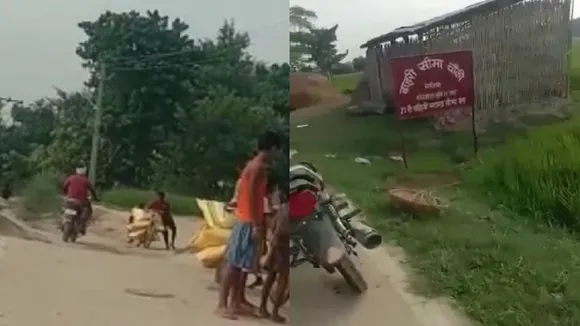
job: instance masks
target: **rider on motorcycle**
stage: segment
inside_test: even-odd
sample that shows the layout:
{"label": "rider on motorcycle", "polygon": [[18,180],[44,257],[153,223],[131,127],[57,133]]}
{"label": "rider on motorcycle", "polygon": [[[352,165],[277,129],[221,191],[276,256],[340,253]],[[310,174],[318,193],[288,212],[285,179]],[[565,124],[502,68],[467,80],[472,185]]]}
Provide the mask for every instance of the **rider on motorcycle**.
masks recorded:
{"label": "rider on motorcycle", "polygon": [[86,233],[86,229],[88,222],[92,215],[92,206],[89,198],[90,194],[94,200],[98,200],[97,195],[93,186],[86,176],[86,168],[80,167],[75,170],[75,174],[69,176],[65,181],[63,187],[63,191],[66,197],[66,200],[75,204],[80,215],[81,227],[80,234],[83,235]]}

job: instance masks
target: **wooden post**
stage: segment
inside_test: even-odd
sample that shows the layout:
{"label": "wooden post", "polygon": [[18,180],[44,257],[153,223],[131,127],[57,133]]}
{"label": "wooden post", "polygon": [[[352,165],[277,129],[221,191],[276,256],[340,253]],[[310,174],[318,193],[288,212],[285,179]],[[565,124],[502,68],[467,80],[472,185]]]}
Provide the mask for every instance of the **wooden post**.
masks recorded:
{"label": "wooden post", "polygon": [[477,135],[476,126],[475,111],[476,113],[475,106],[475,102],[474,104],[471,108],[471,119],[472,129],[473,143],[474,155],[476,156],[478,152],[478,139]]}
{"label": "wooden post", "polygon": [[401,154],[403,161],[405,169],[408,169],[408,165],[406,148],[406,144],[404,134],[403,121],[399,121],[398,125],[399,125],[398,131],[399,129],[399,133],[401,144]]}

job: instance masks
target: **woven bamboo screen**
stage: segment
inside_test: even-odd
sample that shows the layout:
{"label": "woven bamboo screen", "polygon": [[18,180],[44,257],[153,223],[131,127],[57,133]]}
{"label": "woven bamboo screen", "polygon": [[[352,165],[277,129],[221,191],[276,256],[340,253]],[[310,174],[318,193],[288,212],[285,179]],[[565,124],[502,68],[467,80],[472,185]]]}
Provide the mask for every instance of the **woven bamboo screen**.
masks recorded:
{"label": "woven bamboo screen", "polygon": [[473,50],[475,68],[477,105],[479,109],[496,111],[501,115],[499,108],[506,105],[523,103],[548,97],[564,97],[566,93],[567,57],[570,43],[569,33],[570,0],[530,0],[518,3],[491,13],[483,13],[472,17],[467,21],[455,24],[435,27],[418,35],[412,35],[405,41],[394,41],[377,45],[367,50],[368,68],[365,72],[370,94],[370,100],[380,102],[388,98],[392,87],[390,74],[384,60],[376,60],[407,55],[434,53],[461,50]]}

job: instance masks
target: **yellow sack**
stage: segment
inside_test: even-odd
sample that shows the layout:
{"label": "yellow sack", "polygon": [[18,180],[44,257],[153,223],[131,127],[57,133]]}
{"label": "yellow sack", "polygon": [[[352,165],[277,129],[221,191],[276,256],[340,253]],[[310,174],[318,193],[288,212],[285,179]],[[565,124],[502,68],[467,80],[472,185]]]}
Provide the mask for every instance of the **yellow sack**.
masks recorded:
{"label": "yellow sack", "polygon": [[147,229],[139,229],[141,230],[134,231],[129,233],[128,236],[129,238],[134,239],[144,236],[147,231]]}
{"label": "yellow sack", "polygon": [[222,246],[209,247],[197,253],[196,256],[203,266],[207,268],[217,268],[221,263],[225,256],[226,250],[226,245],[220,245]]}
{"label": "yellow sack", "polygon": [[127,225],[126,228],[127,228],[129,232],[138,230],[146,228],[150,226],[151,222],[152,221],[142,220],[141,221],[135,222]]}
{"label": "yellow sack", "polygon": [[147,211],[143,209],[137,208],[133,208],[131,212],[131,214],[133,217],[133,222],[135,223],[144,221],[148,221],[152,219],[152,214]]}
{"label": "yellow sack", "polygon": [[209,247],[214,247],[223,245],[227,245],[231,231],[226,229],[216,228],[210,228],[207,224],[203,224],[197,234],[193,236],[189,242],[188,247],[192,249],[192,251],[196,253],[204,250]]}
{"label": "yellow sack", "polygon": [[226,205],[222,202],[200,199],[196,199],[197,204],[202,212],[203,216],[207,223],[210,228],[218,228],[231,229],[234,225],[236,221],[235,215],[225,210]]}
{"label": "yellow sack", "polygon": [[[139,239],[143,238],[146,234],[146,233],[150,231],[148,228],[144,228],[137,230],[133,231],[128,234],[128,238],[133,239]],[[154,241],[156,241],[160,240],[158,232],[155,232],[152,237],[153,242]]]}

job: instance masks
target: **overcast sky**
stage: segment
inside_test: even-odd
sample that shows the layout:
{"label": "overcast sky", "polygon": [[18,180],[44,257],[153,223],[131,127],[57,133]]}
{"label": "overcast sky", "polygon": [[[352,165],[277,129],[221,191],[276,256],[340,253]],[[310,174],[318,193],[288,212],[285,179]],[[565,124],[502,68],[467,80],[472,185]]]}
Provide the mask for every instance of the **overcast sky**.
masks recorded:
{"label": "overcast sky", "polygon": [[[451,11],[460,9],[481,1],[478,0],[375,0],[290,0],[290,6],[299,5],[307,9],[315,11],[320,18],[315,22],[321,26],[331,26],[335,24],[340,24],[337,31],[338,45],[342,51],[349,50],[349,58],[364,54],[359,48],[362,43],[372,38],[388,32],[400,26],[411,25]],[[578,17],[579,9],[575,8],[574,17]]]}
{"label": "overcast sky", "polygon": [[51,0],[0,0],[0,96],[8,96],[29,102],[41,97],[54,95],[53,85],[66,90],[79,90],[87,76],[82,68],[75,52],[76,45],[84,39],[84,35],[77,25],[79,21],[94,20],[105,10],[118,11],[157,9],[163,14],[180,18],[190,25],[190,35],[197,37],[212,37],[216,35],[217,30],[226,18],[234,18],[239,29],[248,31],[254,43],[249,51],[258,58],[271,62],[288,62],[288,2],[280,0],[214,0],[208,1],[188,0]]}
{"label": "overcast sky", "polygon": [[[212,37],[225,18],[234,18],[240,29],[249,31],[254,43],[250,51],[257,57],[270,62],[288,61],[288,2],[279,0],[213,0],[209,1],[189,0],[55,0],[48,1],[35,0],[0,0],[0,96],[9,96],[29,102],[43,96],[54,95],[52,85],[68,90],[79,89],[86,76],[74,51],[77,44],[84,39],[84,35],[76,25],[79,21],[96,19],[100,13],[107,10],[118,11],[157,9],[172,17],[180,17],[190,25],[190,33],[196,37]],[[362,54],[358,47],[365,41],[400,26],[412,24],[478,2],[471,0],[406,0],[400,1],[366,0],[290,0],[290,5],[300,5],[319,14],[318,24],[328,26],[338,23],[338,44],[341,49],[350,51],[350,58]],[[576,8],[574,17],[578,16]]]}

